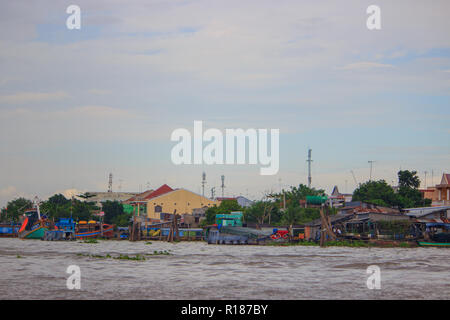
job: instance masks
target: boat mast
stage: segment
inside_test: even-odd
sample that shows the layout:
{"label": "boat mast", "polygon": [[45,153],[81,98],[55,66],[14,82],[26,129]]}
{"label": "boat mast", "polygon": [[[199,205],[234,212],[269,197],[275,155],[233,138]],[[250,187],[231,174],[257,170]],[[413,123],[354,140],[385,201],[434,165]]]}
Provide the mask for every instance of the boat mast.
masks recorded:
{"label": "boat mast", "polygon": [[37,196],[36,195],[35,199],[35,203],[38,215],[38,218],[40,221],[41,217],[40,213],[39,200]]}

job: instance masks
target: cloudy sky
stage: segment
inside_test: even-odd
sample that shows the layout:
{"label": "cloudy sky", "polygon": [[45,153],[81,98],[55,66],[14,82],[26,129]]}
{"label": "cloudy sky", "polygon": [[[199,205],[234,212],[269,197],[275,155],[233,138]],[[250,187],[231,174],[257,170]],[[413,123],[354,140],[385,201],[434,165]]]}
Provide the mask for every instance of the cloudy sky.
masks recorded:
{"label": "cloudy sky", "polygon": [[[106,191],[109,172],[114,174],[114,191],[137,191],[167,183],[173,187],[184,187],[199,193],[202,171],[206,170],[208,195],[211,187],[216,186],[219,195],[220,175],[226,175],[226,195],[241,194],[260,199],[265,191],[307,182],[307,149],[313,149],[313,185],[330,191],[335,184],[343,191],[351,192],[356,186],[350,170],[361,183],[369,178],[369,160],[374,160],[373,178],[395,183],[397,169],[415,169],[431,185],[431,171],[437,184],[443,171],[450,172],[450,18],[450,1],[399,1],[295,1],[133,0],[19,1],[0,2],[0,206],[17,196],[46,196],[69,189]],[[193,120],[202,120],[205,128],[280,128],[280,170],[276,176],[259,176],[259,166],[251,165],[230,166],[172,165],[170,152],[175,143],[170,141],[170,132],[180,127],[193,130]],[[369,31],[366,26],[367,6],[375,4],[381,8],[381,30]],[[68,30],[66,7],[76,3],[81,9],[81,30]]]}

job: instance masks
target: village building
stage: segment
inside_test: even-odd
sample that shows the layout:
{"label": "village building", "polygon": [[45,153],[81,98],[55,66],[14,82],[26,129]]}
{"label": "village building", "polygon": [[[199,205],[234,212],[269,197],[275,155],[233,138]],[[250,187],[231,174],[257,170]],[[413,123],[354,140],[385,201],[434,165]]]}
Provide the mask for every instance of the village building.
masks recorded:
{"label": "village building", "polygon": [[216,200],[220,203],[225,200],[236,200],[239,205],[240,206],[244,208],[249,207],[253,205],[254,201],[250,200],[243,196],[239,196],[235,197],[217,197]]}
{"label": "village building", "polygon": [[192,216],[199,211],[193,209],[207,208],[219,205],[219,201],[212,200],[203,196],[180,187],[179,189],[174,189],[157,196],[152,196],[146,200],[147,217],[153,220],[165,220],[175,213],[181,215],[190,215]]}
{"label": "village building", "polygon": [[437,194],[437,198],[434,202],[437,204],[444,205],[450,205],[450,174],[446,174],[444,173],[442,177],[441,182],[440,184],[436,185]]}
{"label": "village building", "polygon": [[340,193],[338,187],[339,186],[334,186],[333,190],[330,196],[328,197],[331,202],[333,207],[343,206],[345,203],[353,201],[352,200],[352,194],[344,193]]}
{"label": "village building", "polygon": [[438,207],[429,207],[411,208],[405,209],[405,214],[410,217],[415,219],[419,222],[440,222],[449,223],[448,221],[450,218],[450,206],[440,206]]}
{"label": "village building", "polygon": [[419,190],[422,194],[424,198],[432,200],[432,206],[445,206],[450,205],[450,174],[444,173],[441,178],[441,182],[435,186],[429,187],[425,189],[421,189]]}

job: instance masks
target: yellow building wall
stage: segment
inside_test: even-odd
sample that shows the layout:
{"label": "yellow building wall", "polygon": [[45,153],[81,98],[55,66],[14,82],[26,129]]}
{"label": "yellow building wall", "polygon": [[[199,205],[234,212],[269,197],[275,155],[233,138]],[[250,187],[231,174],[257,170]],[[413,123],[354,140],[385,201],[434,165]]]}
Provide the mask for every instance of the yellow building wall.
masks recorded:
{"label": "yellow building wall", "polygon": [[192,214],[193,209],[205,207],[206,206],[211,207],[215,205],[219,206],[219,201],[214,201],[202,196],[187,190],[179,189],[174,191],[149,200],[147,203],[147,214],[149,218],[156,219],[160,219],[160,213],[155,211],[155,207],[159,205],[162,207],[162,213],[169,213],[173,214],[175,209],[177,214]]}

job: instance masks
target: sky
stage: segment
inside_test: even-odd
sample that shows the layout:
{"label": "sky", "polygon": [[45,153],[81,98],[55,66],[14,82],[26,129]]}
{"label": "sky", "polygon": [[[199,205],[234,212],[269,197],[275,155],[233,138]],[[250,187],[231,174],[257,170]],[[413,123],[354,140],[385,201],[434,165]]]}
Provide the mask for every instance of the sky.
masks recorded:
{"label": "sky", "polygon": [[[19,196],[45,198],[55,193],[107,190],[109,173],[113,173],[113,190],[136,192],[166,184],[200,193],[202,171],[206,172],[207,196],[213,186],[220,196],[220,175],[225,175],[225,196],[242,195],[261,200],[265,193],[307,182],[307,151],[312,148],[312,186],[330,192],[336,184],[342,192],[350,192],[370,176],[369,160],[373,162],[372,179],[383,179],[395,186],[399,169],[417,170],[423,186],[427,170],[427,186],[438,183],[443,172],[450,172],[450,18],[450,2],[446,0],[372,1],[297,1],[132,0],[18,1],[0,2],[0,206]],[[192,131],[194,120],[201,120],[205,128],[280,129],[280,169],[277,175],[261,176],[257,165],[173,165],[170,156],[173,145],[169,135],[178,127]],[[368,30],[366,8],[374,3],[381,8],[381,30]],[[81,29],[68,30],[66,8],[73,3],[81,8]]]}

